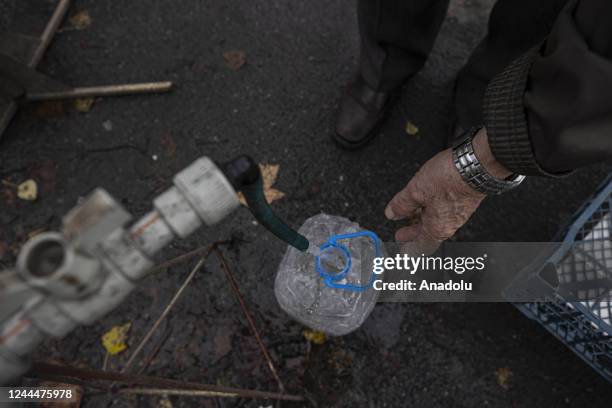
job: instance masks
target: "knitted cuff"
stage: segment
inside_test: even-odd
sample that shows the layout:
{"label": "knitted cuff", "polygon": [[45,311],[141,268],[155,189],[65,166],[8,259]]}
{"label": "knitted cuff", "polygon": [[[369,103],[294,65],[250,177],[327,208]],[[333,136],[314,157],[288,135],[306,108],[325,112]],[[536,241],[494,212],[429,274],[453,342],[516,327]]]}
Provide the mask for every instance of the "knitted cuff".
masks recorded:
{"label": "knitted cuff", "polygon": [[542,169],[536,161],[529,136],[534,130],[529,128],[523,100],[528,76],[532,63],[539,54],[541,45],[537,45],[515,60],[502,72],[494,77],[488,86],[485,94],[483,109],[485,125],[491,150],[497,161],[513,172],[525,175],[533,175],[553,177],[558,176]]}

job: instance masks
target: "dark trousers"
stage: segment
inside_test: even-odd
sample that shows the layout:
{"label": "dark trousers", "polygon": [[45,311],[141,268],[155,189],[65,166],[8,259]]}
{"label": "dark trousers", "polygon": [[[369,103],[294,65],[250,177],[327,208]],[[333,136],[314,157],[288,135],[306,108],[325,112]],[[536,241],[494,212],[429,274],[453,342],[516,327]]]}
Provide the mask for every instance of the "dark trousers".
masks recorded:
{"label": "dark trousers", "polygon": [[[360,69],[365,81],[376,90],[388,91],[398,87],[422,68],[429,54],[447,11],[449,0],[359,0],[358,11],[361,45]],[[465,128],[483,123],[481,103],[487,85],[494,75],[504,70],[507,65],[546,37],[566,0],[498,0],[490,15],[487,34],[475,50],[459,74],[456,82],[454,102],[456,123]]]}

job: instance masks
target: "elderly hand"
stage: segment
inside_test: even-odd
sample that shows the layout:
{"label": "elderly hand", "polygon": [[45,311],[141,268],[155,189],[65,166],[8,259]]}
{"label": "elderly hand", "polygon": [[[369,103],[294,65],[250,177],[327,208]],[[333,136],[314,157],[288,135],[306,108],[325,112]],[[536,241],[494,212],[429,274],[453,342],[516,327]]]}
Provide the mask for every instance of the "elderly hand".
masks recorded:
{"label": "elderly hand", "polygon": [[[413,248],[426,254],[431,253],[445,240],[451,237],[464,224],[479,206],[485,195],[471,188],[461,177],[452,160],[452,152],[450,148],[439,153],[424,164],[410,181],[405,188],[396,194],[386,207],[385,214],[388,219],[395,220],[410,219],[414,221],[411,225],[400,228],[395,235],[396,241],[405,242],[414,242]],[[473,139],[473,144],[476,156],[487,171],[495,177],[503,179],[512,173],[495,160],[488,145],[486,130],[482,128]]]}

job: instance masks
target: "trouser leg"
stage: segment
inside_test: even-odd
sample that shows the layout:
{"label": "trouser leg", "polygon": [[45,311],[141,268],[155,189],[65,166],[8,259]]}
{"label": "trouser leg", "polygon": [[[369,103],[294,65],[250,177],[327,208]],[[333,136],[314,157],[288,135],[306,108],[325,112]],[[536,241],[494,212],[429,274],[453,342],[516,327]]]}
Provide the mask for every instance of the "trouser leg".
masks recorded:
{"label": "trouser leg", "polygon": [[446,13],[449,1],[445,0],[358,0],[358,14],[361,43],[361,52],[360,67],[362,76],[368,85],[378,91],[390,91],[418,72],[423,66],[430,52]]}
{"label": "trouser leg", "polygon": [[535,45],[544,40],[552,27],[557,16],[567,0],[498,0],[493,8],[489,19],[487,35],[477,47],[458,76],[455,89],[454,104],[456,119],[455,123],[464,129],[483,123],[482,108],[482,100],[489,81],[498,73],[504,70],[510,63]]}

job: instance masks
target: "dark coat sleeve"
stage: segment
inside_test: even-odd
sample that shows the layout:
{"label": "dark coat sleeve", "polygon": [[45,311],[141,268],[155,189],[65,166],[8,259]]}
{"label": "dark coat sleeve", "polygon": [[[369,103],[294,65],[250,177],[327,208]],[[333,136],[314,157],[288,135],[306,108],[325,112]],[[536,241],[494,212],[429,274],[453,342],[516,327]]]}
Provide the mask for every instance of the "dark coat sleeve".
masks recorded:
{"label": "dark coat sleeve", "polygon": [[514,172],[527,175],[562,175],[579,167],[612,158],[612,23],[612,0],[573,0],[561,12],[549,36],[545,41],[517,59],[491,81],[485,94],[483,110],[487,130],[492,151],[497,160]]}

